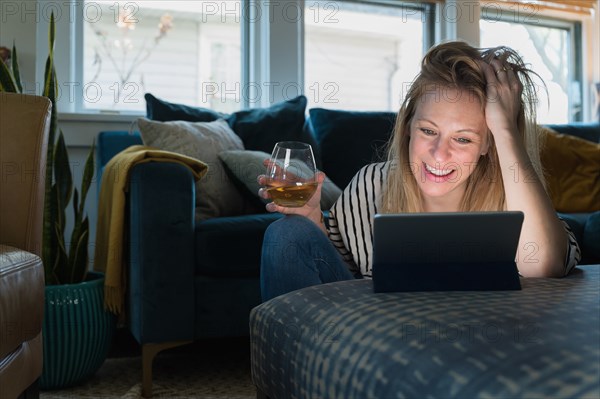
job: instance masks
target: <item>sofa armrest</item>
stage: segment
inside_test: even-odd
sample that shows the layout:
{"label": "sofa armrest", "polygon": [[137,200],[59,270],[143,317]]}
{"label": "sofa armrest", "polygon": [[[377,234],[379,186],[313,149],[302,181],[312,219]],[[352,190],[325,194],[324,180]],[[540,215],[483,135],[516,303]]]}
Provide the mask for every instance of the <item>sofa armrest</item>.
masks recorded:
{"label": "sofa armrest", "polygon": [[41,376],[43,359],[42,342],[41,338],[44,309],[44,270],[42,261],[37,255],[9,245],[0,244],[0,398],[7,398],[16,397]]}
{"label": "sofa armrest", "polygon": [[580,264],[596,264],[600,262],[600,211],[595,212],[583,213],[557,213],[569,226],[573,232],[580,247],[582,256]]}
{"label": "sofa armrest", "polygon": [[127,304],[129,311],[128,320],[132,333],[141,344],[156,342],[190,340],[194,339],[194,240],[195,184],[191,171],[181,164],[162,162],[151,162],[137,165],[131,170],[129,188],[129,264]]}

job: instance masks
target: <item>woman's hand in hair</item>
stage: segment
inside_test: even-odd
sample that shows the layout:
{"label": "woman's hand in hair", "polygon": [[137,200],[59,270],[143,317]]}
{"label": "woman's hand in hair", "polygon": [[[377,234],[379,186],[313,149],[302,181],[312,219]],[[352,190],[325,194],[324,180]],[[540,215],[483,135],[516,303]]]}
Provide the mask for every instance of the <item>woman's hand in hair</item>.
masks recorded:
{"label": "woman's hand in hair", "polygon": [[502,63],[497,59],[493,59],[489,64],[482,61],[480,62],[487,82],[487,101],[485,107],[485,116],[488,127],[497,140],[499,135],[506,134],[515,134],[518,132],[517,123],[518,117],[522,107],[521,100],[521,96],[523,87],[516,74],[509,64]]}
{"label": "woman's hand in hair", "polygon": [[[488,98],[485,108],[485,116],[487,125],[494,137],[505,194],[507,210],[514,210],[523,212],[525,216],[519,241],[519,248],[523,249],[535,246],[535,258],[523,257],[516,260],[519,271],[525,277],[563,276],[565,268],[564,261],[567,251],[568,236],[538,176],[526,147],[524,137],[519,134],[518,118],[523,116],[521,95],[523,88],[514,71],[509,69],[506,63],[501,63],[497,58],[488,63],[482,63],[487,83],[487,94]],[[528,134],[523,125],[523,134]]]}

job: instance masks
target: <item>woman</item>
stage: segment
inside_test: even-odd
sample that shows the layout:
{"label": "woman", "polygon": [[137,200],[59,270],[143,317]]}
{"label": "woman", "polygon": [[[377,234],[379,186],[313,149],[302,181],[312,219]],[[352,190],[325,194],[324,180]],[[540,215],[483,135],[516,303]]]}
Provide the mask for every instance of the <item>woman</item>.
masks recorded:
{"label": "woman", "polygon": [[[505,47],[479,50],[461,42],[449,42],[432,47],[422,61],[421,71],[413,82],[400,110],[389,146],[387,162],[367,165],[359,171],[330,211],[326,226],[319,206],[320,186],[309,202],[301,208],[285,208],[272,203],[267,204],[267,210],[291,215],[272,224],[266,232],[261,267],[261,285],[263,300],[306,286],[360,277],[370,277],[372,264],[372,218],[377,213],[484,211],[512,210],[521,211],[525,214],[519,245],[521,252],[516,258],[519,271],[525,277],[557,277],[566,275],[579,261],[580,253],[576,240],[565,222],[559,219],[545,191],[539,156],[538,133],[533,107],[536,101],[532,75],[515,51]],[[267,190],[261,189],[259,195],[268,198]],[[259,183],[264,184],[264,176],[259,176]],[[324,176],[319,174],[319,183],[323,182]]]}

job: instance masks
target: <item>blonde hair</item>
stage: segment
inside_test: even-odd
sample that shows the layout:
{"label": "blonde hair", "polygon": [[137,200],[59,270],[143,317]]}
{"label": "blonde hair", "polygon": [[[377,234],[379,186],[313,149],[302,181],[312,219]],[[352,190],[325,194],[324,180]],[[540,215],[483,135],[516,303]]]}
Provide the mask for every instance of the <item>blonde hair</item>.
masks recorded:
{"label": "blonde hair", "polygon": [[[535,121],[535,104],[537,100],[532,77],[537,75],[526,67],[519,55],[513,50],[507,47],[500,47],[485,49],[477,49],[463,42],[447,42],[431,48],[423,59],[420,72],[411,85],[399,111],[392,137],[388,145],[388,160],[391,164],[382,201],[382,209],[384,213],[423,212],[422,199],[409,160],[409,130],[417,105],[424,95],[431,93],[433,89],[458,89],[478,99],[484,109],[486,102],[486,81],[483,70],[478,63],[479,60],[489,63],[493,58],[497,58],[503,65],[511,67],[518,77],[523,87],[517,125],[537,177],[544,184],[539,153],[539,134]],[[481,156],[467,182],[465,191],[460,206],[461,211],[486,211],[506,209],[505,194],[496,146],[492,134],[487,131],[489,148],[486,154]]]}

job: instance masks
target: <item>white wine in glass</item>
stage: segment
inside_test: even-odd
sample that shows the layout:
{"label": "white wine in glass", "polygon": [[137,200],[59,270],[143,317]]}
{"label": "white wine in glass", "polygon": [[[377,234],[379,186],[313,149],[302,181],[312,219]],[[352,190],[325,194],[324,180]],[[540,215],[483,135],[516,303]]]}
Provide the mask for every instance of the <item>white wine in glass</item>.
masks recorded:
{"label": "white wine in glass", "polygon": [[289,141],[287,142],[280,142],[275,145],[267,169],[266,180],[267,191],[276,205],[287,207],[301,207],[305,205],[315,193],[318,184],[316,175],[317,171],[312,148],[309,144],[299,142]]}

